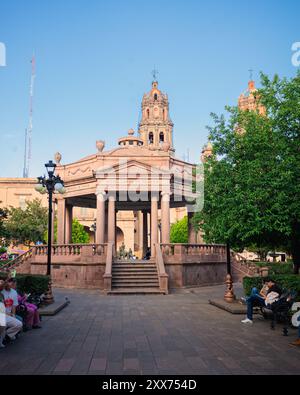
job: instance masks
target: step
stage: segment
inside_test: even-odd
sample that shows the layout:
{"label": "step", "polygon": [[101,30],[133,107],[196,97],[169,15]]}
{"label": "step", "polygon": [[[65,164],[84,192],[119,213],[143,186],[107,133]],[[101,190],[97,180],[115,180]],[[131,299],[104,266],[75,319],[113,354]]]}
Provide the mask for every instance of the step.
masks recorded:
{"label": "step", "polygon": [[151,268],[156,269],[156,265],[126,265],[122,263],[117,263],[119,264],[113,263],[112,268],[125,269],[153,269]]}
{"label": "step", "polygon": [[158,278],[154,279],[153,278],[147,279],[128,279],[116,278],[112,278],[112,282],[114,283],[118,282],[118,283],[122,282],[123,283],[125,282],[129,284],[154,283],[158,284]]}
{"label": "step", "polygon": [[155,259],[146,259],[148,260],[144,259],[114,259],[114,262],[117,263],[121,262],[121,263],[125,262],[126,263],[135,263],[133,262],[138,263],[155,263]]}
{"label": "step", "polygon": [[144,288],[140,289],[124,288],[115,288],[108,292],[108,295],[162,295],[165,293],[158,289]]}
{"label": "step", "polygon": [[123,274],[119,273],[117,274],[113,274],[113,278],[120,279],[120,278],[125,279],[153,279],[153,278],[157,279],[158,277],[157,273],[150,274],[145,273],[137,274]]}
{"label": "step", "polygon": [[113,268],[112,273],[120,274],[118,273],[125,274],[157,274],[157,270],[155,269],[135,269],[137,270],[131,269],[114,269]]}
{"label": "step", "polygon": [[123,285],[134,286],[140,287],[141,286],[159,286],[159,282],[157,281],[148,281],[142,280],[144,281],[131,281],[133,282],[126,280],[113,280],[112,283],[113,286]]}
{"label": "step", "polygon": [[159,283],[136,283],[118,282],[113,282],[112,285],[113,288],[119,287],[132,288],[141,288],[145,287],[150,288],[157,288],[159,287]]}
{"label": "step", "polygon": [[143,274],[147,275],[147,274],[151,275],[156,274],[157,276],[157,271],[155,270],[112,270],[113,275],[114,274],[135,275]]}

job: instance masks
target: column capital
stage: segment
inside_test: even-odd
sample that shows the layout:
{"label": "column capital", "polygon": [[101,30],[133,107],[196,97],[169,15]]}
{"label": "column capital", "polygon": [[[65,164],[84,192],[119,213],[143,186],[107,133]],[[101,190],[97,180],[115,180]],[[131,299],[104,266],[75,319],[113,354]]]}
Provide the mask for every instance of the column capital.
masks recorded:
{"label": "column capital", "polygon": [[159,198],[159,195],[157,194],[151,194],[151,201],[154,202],[154,201],[158,202]]}
{"label": "column capital", "polygon": [[166,201],[170,200],[171,193],[167,191],[162,191],[161,194],[162,200]]}
{"label": "column capital", "polygon": [[108,194],[108,200],[111,201],[115,202],[116,200],[116,196]]}
{"label": "column capital", "polygon": [[97,197],[97,199],[104,200],[107,198],[107,194],[106,191],[99,187],[96,188],[96,193],[95,193]]}
{"label": "column capital", "polygon": [[56,194],[58,195],[55,195],[55,200],[57,200],[57,202],[62,201],[67,199],[60,194]]}

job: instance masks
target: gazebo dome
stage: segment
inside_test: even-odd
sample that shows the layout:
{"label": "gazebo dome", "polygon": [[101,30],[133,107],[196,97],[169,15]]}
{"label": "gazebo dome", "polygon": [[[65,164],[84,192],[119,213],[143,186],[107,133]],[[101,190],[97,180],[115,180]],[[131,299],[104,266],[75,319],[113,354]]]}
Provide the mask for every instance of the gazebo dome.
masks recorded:
{"label": "gazebo dome", "polygon": [[143,145],[143,140],[133,135],[135,133],[133,129],[129,129],[128,134],[126,137],[123,137],[118,140],[118,141],[119,146],[132,146],[134,147]]}

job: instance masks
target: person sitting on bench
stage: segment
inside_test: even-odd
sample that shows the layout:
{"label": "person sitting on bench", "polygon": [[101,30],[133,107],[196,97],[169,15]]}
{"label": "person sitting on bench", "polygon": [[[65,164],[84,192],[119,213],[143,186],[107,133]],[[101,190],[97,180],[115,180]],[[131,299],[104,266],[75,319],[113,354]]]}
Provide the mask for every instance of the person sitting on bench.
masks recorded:
{"label": "person sitting on bench", "polygon": [[254,305],[266,306],[266,307],[271,309],[271,305],[279,299],[281,294],[282,294],[282,290],[279,287],[272,279],[268,278],[266,278],[264,282],[265,284],[268,288],[267,294],[266,295],[260,294],[252,294],[247,300],[247,318],[241,321],[244,324],[252,324],[253,322],[253,309]]}
{"label": "person sitting on bench", "polygon": [[246,297],[241,297],[241,299],[242,303],[247,304],[247,300],[251,297],[255,295],[260,296],[263,301],[267,295],[269,289],[267,283],[269,279],[268,278],[264,278],[263,282],[263,286],[259,292],[258,288],[254,287],[251,290],[250,296]]}
{"label": "person sitting on bench", "polygon": [[16,308],[18,305],[18,300],[16,291],[11,288],[9,281],[4,282],[0,280],[0,292],[2,293],[6,312],[5,321],[6,319],[6,337],[8,341],[13,341],[16,339],[16,335],[21,331],[23,326],[21,321],[16,318]]}

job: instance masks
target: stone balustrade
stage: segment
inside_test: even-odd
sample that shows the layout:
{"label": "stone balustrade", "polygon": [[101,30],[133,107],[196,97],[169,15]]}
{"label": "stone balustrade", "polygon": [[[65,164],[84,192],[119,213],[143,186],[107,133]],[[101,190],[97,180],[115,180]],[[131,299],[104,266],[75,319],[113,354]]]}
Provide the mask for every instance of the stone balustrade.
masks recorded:
{"label": "stone balustrade", "polygon": [[[59,245],[52,245],[52,256],[85,256],[106,255],[106,244],[61,244]],[[48,252],[48,245],[41,245],[33,247],[33,255],[38,256],[47,256]]]}
{"label": "stone balustrade", "polygon": [[208,261],[212,258],[214,260],[216,259],[223,262],[226,258],[226,246],[217,244],[175,244],[169,243],[167,244],[161,244],[161,248],[162,252],[165,262],[172,262],[179,259],[180,263],[189,261],[194,260],[197,256],[197,261]]}
{"label": "stone balustrade", "polygon": [[[107,244],[57,244],[52,246],[51,263],[51,273],[53,286],[68,287],[89,288],[104,289],[104,277],[108,248]],[[48,248],[45,244],[32,247],[32,253],[24,263],[18,266],[17,273],[46,274],[47,268],[47,258]]]}

